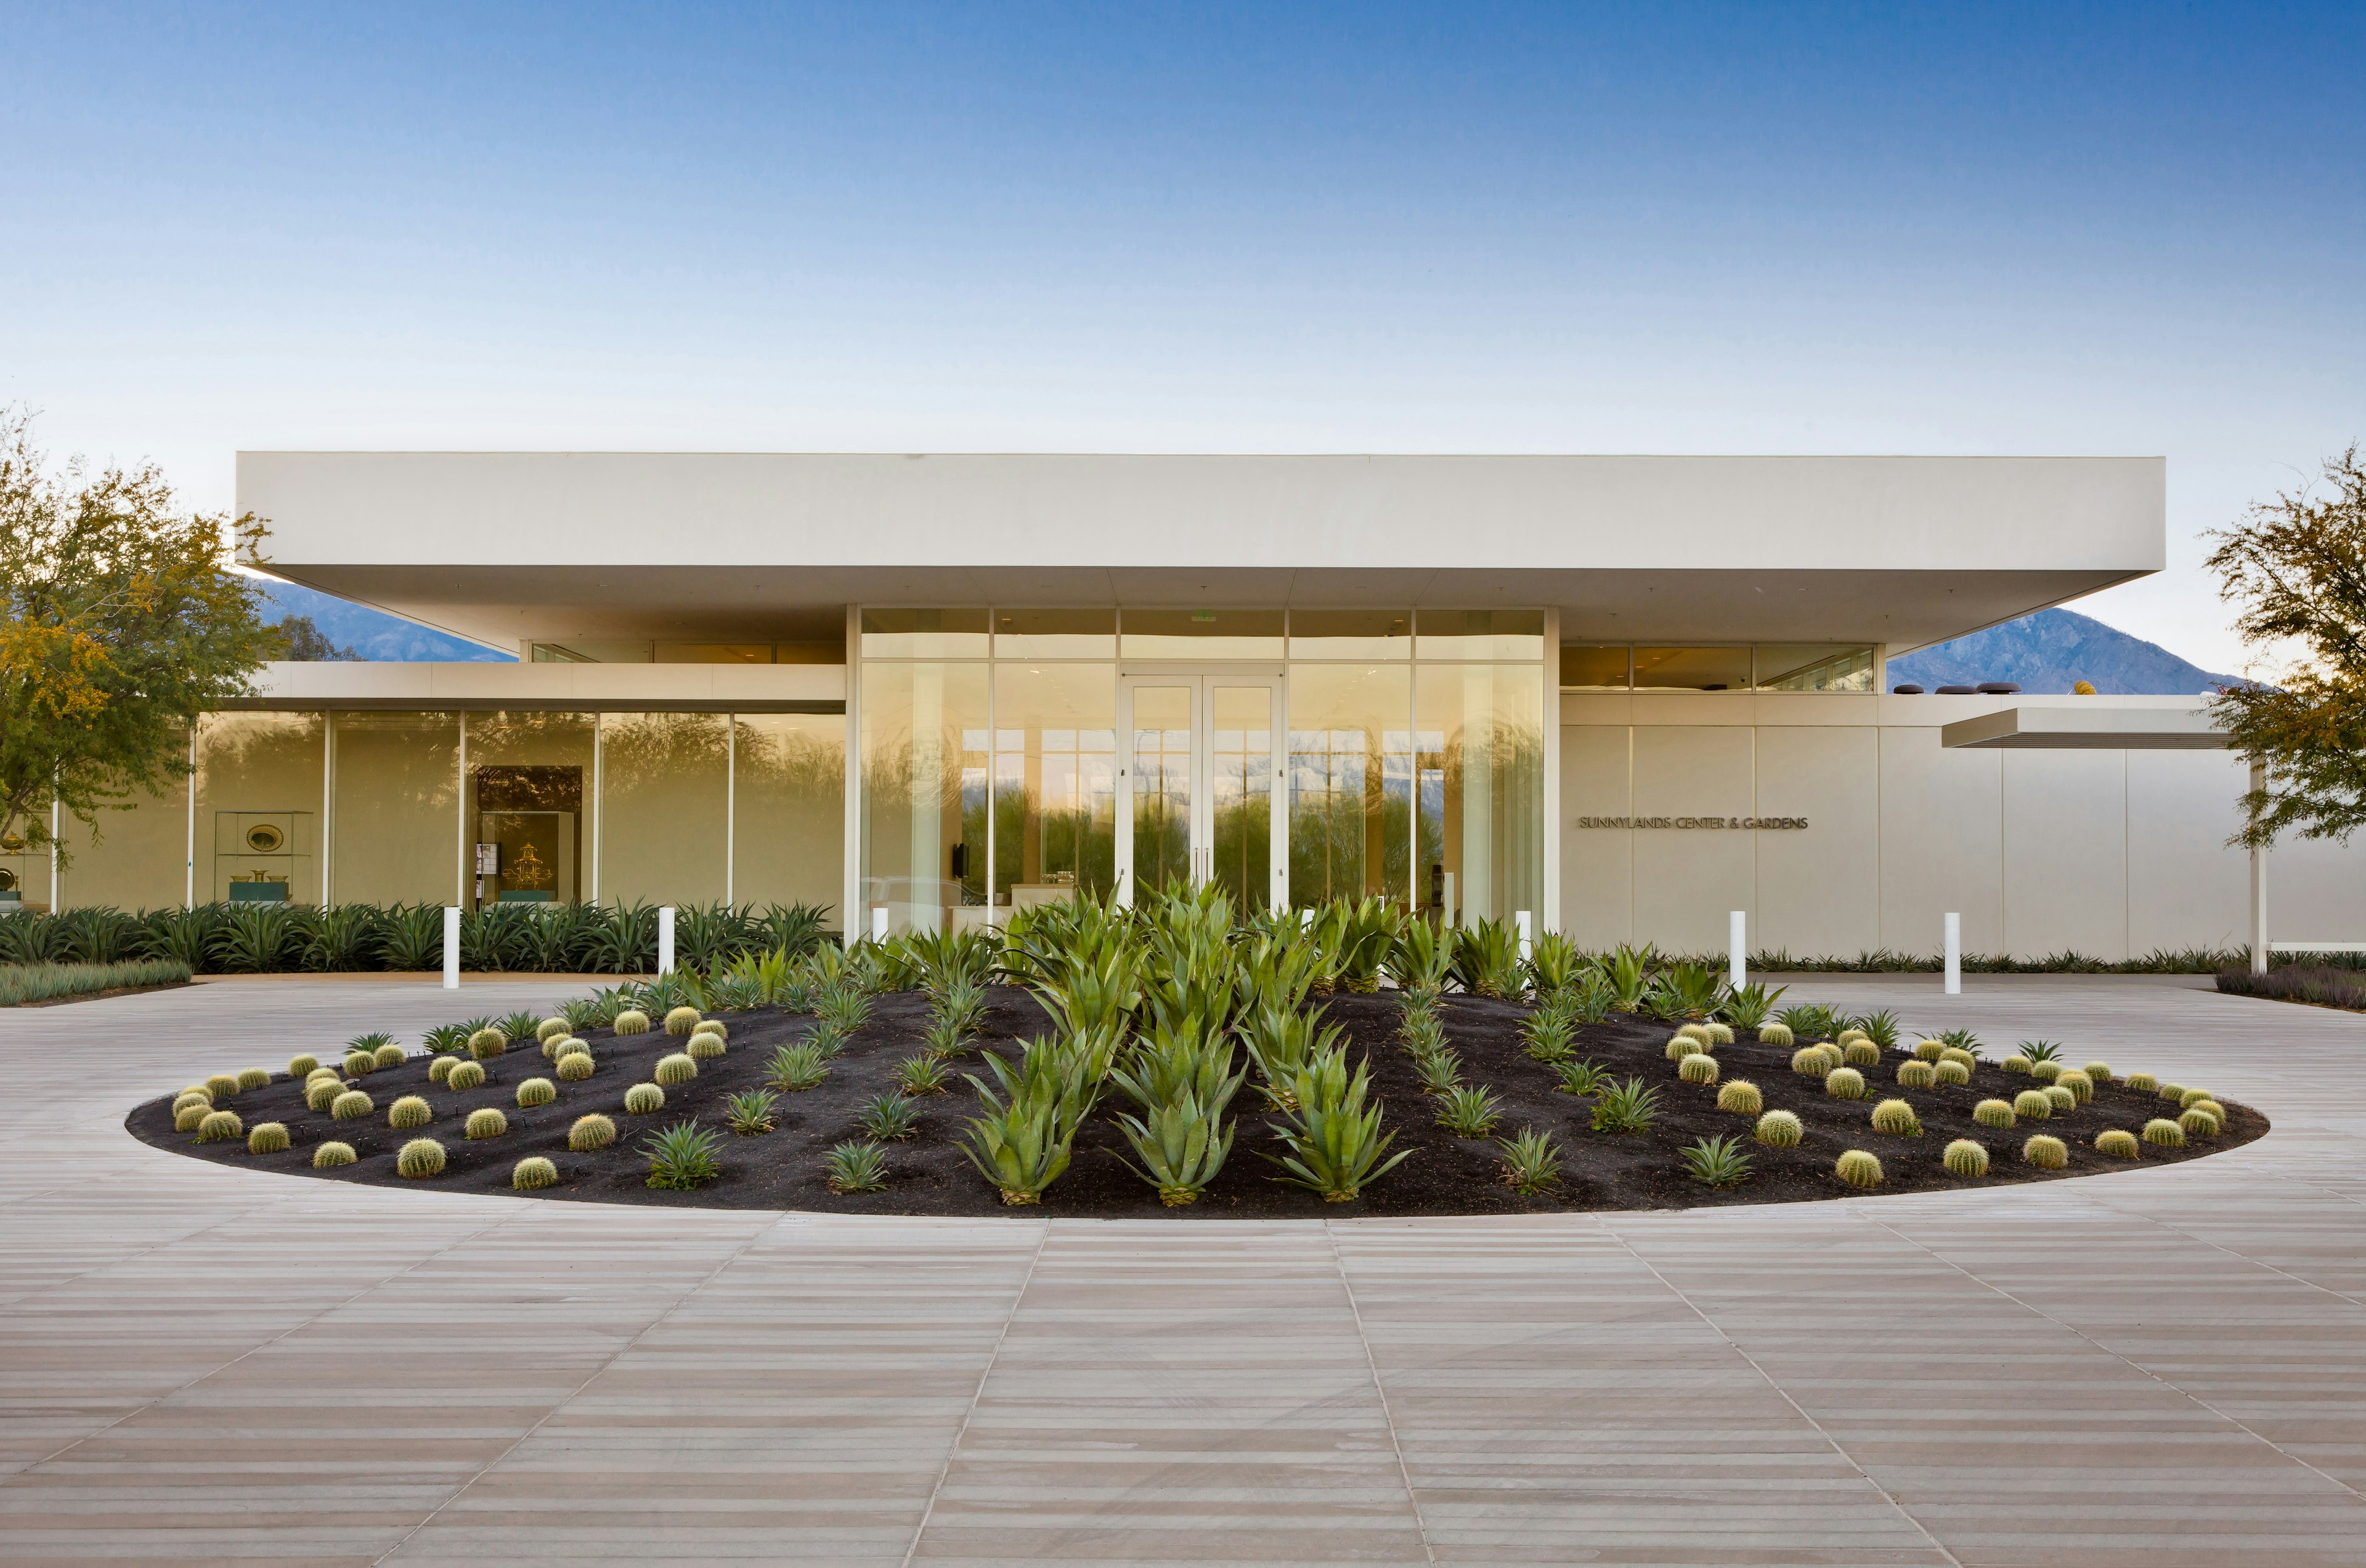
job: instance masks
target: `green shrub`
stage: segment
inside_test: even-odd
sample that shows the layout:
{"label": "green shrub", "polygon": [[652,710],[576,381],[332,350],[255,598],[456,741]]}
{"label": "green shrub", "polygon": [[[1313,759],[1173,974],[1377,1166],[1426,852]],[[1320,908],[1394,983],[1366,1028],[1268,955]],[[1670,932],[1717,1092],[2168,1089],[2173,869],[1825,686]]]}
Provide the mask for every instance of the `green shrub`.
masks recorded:
{"label": "green shrub", "polygon": [[646,1013],[637,1009],[626,1009],[617,1013],[611,1026],[614,1032],[618,1035],[636,1034],[649,1032],[650,1021]]}
{"label": "green shrub", "polygon": [[2028,1058],[2017,1055],[2007,1056],[2000,1065],[2002,1070],[2010,1074],[2024,1076],[2031,1074],[2033,1064]]}
{"label": "green shrub", "polygon": [[311,1164],[314,1168],[327,1168],[354,1164],[357,1159],[356,1152],[348,1143],[329,1141],[317,1145],[311,1158]]}
{"label": "green shrub", "polygon": [[299,1054],[290,1058],[287,1069],[288,1077],[295,1079],[306,1078],[320,1064],[317,1057],[305,1054]]}
{"label": "green shrub", "polygon": [[2196,1106],[2182,1111],[2178,1119],[2178,1126],[2190,1136],[2205,1137],[2216,1136],[2222,1129],[2221,1120],[2211,1112]]}
{"label": "green shrub", "polygon": [[758,1089],[726,1096],[724,1112],[727,1124],[735,1134],[742,1136],[756,1136],[774,1130],[773,1108],[778,1098],[777,1092],[769,1089]]}
{"label": "green shrub", "polygon": [[533,1077],[522,1081],[517,1088],[515,1100],[519,1109],[533,1109],[553,1103],[557,1098],[557,1087],[549,1078]]}
{"label": "green shrub", "polygon": [[2143,1141],[2158,1146],[2175,1148],[2183,1146],[2186,1140],[2185,1131],[2180,1121],[2157,1118],[2146,1122],[2143,1129]]}
{"label": "green shrub", "polygon": [[605,1147],[614,1143],[617,1131],[613,1121],[605,1115],[594,1113],[579,1117],[570,1126],[569,1143],[569,1149],[576,1152],[588,1152]]}
{"label": "green shrub", "polygon": [[2138,1158],[2142,1148],[2135,1135],[2124,1130],[2112,1129],[2098,1134],[2094,1140],[2094,1146],[2098,1152],[2109,1157],[2129,1159]]}
{"label": "green shrub", "polygon": [[[833,1146],[824,1161],[829,1190],[841,1195],[883,1190],[886,1184],[886,1151],[876,1144],[848,1142]],[[1032,1198],[1011,1199],[1006,1190],[1006,1201],[1033,1201]]]}
{"label": "green shrub", "polygon": [[394,1100],[389,1109],[389,1126],[397,1130],[409,1130],[426,1125],[433,1120],[432,1108],[427,1100],[419,1096],[402,1096]]}
{"label": "green shrub", "polygon": [[518,1190],[536,1190],[555,1186],[559,1179],[556,1163],[546,1157],[535,1156],[518,1160],[513,1170],[513,1188]]}
{"label": "green shrub", "polygon": [[623,1109],[629,1115],[650,1115],[661,1111],[665,1103],[665,1096],[662,1089],[655,1083],[640,1083],[628,1089],[624,1098]]}
{"label": "green shrub", "polygon": [[1886,1178],[1878,1157],[1867,1151],[1849,1149],[1840,1156],[1835,1165],[1835,1174],[1849,1186],[1860,1190],[1870,1190],[1879,1186]]}
{"label": "green shrub", "polygon": [[2019,1091],[2012,1101],[2011,1110],[2015,1117],[2034,1120],[2045,1120],[2053,1114],[2053,1100],[2045,1091],[2039,1089]]}
{"label": "green shrub", "polygon": [[1935,1081],[1940,1086],[1961,1087],[1969,1085],[1972,1071],[1970,1066],[1961,1061],[1943,1058],[1932,1069]]}
{"label": "green shrub", "polygon": [[1909,1059],[1900,1063],[1896,1075],[1896,1081],[1901,1088],[1924,1089],[1933,1087],[1937,1081],[1936,1069],[1932,1062],[1920,1059]]}
{"label": "green shrub", "polygon": [[684,1054],[694,1061],[708,1060],[724,1056],[727,1051],[724,1037],[716,1033],[702,1032],[693,1033],[687,1041]]}
{"label": "green shrub", "polygon": [[1975,1121],[1984,1126],[2008,1130],[2016,1124],[2017,1115],[2013,1103],[1999,1099],[1984,1099],[1976,1105],[1973,1111]]}
{"label": "green shrub", "polygon": [[330,1109],[337,1098],[346,1092],[341,1080],[333,1078],[321,1078],[309,1082],[305,1090],[305,1100],[309,1110],[317,1112]]}
{"label": "green shrub", "polygon": [[1592,1131],[1621,1134],[1648,1133],[1656,1120],[1659,1090],[1632,1077],[1622,1085],[1606,1085],[1596,1095],[1591,1120]]}
{"label": "green shrub", "polygon": [[2061,1139],[2041,1134],[2029,1139],[2022,1145],[2022,1157],[2025,1163],[2038,1169],[2056,1170],[2065,1168],[2067,1164],[2067,1147]]}
{"label": "green shrub", "polygon": [[1686,1034],[1679,1034],[1671,1038],[1665,1046],[1664,1056],[1669,1061],[1681,1061],[1694,1055],[1705,1054],[1707,1049],[1706,1043],[1697,1037]]}
{"label": "green shrub", "polygon": [[1876,1132],[1894,1136],[1921,1136],[1922,1129],[1913,1107],[1903,1099],[1888,1099],[1876,1103],[1871,1116],[1871,1125]]}
{"label": "green shrub", "polygon": [[2127,1075],[2123,1085],[2131,1091],[2150,1093],[2158,1090],[2158,1081],[2154,1075],[2146,1072],[2136,1072]]}
{"label": "green shrub", "polygon": [[479,1140],[501,1136],[506,1134],[508,1127],[506,1116],[498,1109],[488,1107],[470,1111],[464,1123],[464,1135],[470,1140]]}
{"label": "green shrub", "polygon": [[430,1179],[441,1174],[446,1164],[445,1151],[440,1143],[431,1138],[418,1138],[406,1143],[398,1153],[397,1170],[401,1177],[412,1179]]}
{"label": "green shrub", "polygon": [[1951,1174],[1965,1178],[1978,1178],[1987,1176],[1989,1167],[1989,1156],[1983,1145],[1970,1139],[1958,1139],[1950,1142],[1943,1152],[1943,1164]]}
{"label": "green shrub", "polygon": [[2093,1081],[2082,1071],[2071,1069],[2059,1074],[2052,1087],[2065,1089],[2072,1094],[2074,1104],[2089,1102],[2091,1099],[2094,1091]]}
{"label": "green shrub", "polygon": [[1718,1111],[1756,1116],[1763,1111],[1763,1097],[1755,1085],[1747,1080],[1736,1079],[1726,1082],[1719,1089],[1716,1103]]}
{"label": "green shrub", "polygon": [[658,1084],[664,1087],[675,1087],[687,1082],[698,1075],[697,1062],[686,1053],[673,1053],[661,1057],[655,1066],[652,1076]]}
{"label": "green shrub", "polygon": [[1925,1063],[1936,1063],[1947,1048],[1944,1042],[1937,1039],[1926,1038],[1917,1042],[1912,1048],[1912,1054],[1915,1058]]}
{"label": "green shrub", "polygon": [[1459,1136],[1475,1138],[1489,1136],[1500,1118],[1501,1100],[1482,1085],[1453,1089],[1443,1097],[1436,1122]]}
{"label": "green shrub", "polygon": [[1854,1068],[1839,1067],[1826,1074],[1824,1079],[1826,1092],[1829,1097],[1849,1100],[1857,1100],[1865,1098],[1866,1091],[1865,1082],[1861,1073]]}
{"label": "green shrub", "polygon": [[486,1069],[477,1061],[456,1061],[446,1075],[445,1086],[453,1091],[466,1091],[481,1087],[487,1080]]}
{"label": "green shrub", "polygon": [[2102,1061],[2091,1061],[2085,1064],[2081,1069],[2093,1085],[2101,1086],[2112,1083],[2113,1076],[2110,1065]]}
{"label": "green shrub", "polygon": [[239,1091],[240,1086],[238,1077],[228,1074],[218,1074],[209,1077],[205,1082],[205,1087],[216,1100],[231,1098]]}
{"label": "green shrub", "polygon": [[1768,1021],[1759,1026],[1757,1032],[1760,1042],[1773,1047],[1788,1047],[1794,1043],[1794,1034],[1789,1027],[1778,1021]]}
{"label": "green shrub", "polygon": [[467,1048],[470,1056],[479,1062],[504,1055],[509,1042],[499,1029],[488,1027],[475,1032],[468,1038]]}
{"label": "green shrub", "polygon": [[776,1048],[768,1068],[767,1083],[779,1089],[793,1092],[817,1088],[828,1077],[829,1069],[825,1054],[808,1040],[782,1045]]}
{"label": "green shrub", "polygon": [[685,1036],[703,1020],[699,1009],[684,1005],[672,1008],[664,1015],[663,1027],[668,1035]]}
{"label": "green shrub", "polygon": [[197,1131],[206,1118],[214,1113],[210,1102],[193,1102],[184,1106],[174,1113],[175,1131],[179,1133],[193,1133]]}
{"label": "green shrub", "polygon": [[596,1066],[595,1058],[587,1051],[566,1054],[558,1058],[556,1069],[557,1077],[566,1081],[580,1081],[592,1076]]}
{"label": "green shrub", "polygon": [[1695,1085],[1713,1085],[1718,1081],[1720,1070],[1715,1058],[1705,1055],[1697,1055],[1683,1059],[1678,1065],[1678,1076],[1683,1082]]}
{"label": "green shrub", "polygon": [[1539,1195],[1559,1185],[1561,1178],[1561,1151],[1547,1133],[1535,1129],[1525,1129],[1515,1136],[1496,1140],[1503,1154],[1503,1179],[1516,1191],[1525,1196]]}
{"label": "green shrub", "polygon": [[1760,1117],[1753,1132],[1758,1142],[1770,1147],[1786,1148],[1797,1146],[1804,1135],[1804,1128],[1800,1119],[1793,1112],[1778,1110],[1767,1111]]}
{"label": "green shrub", "polygon": [[374,1103],[368,1095],[357,1089],[351,1089],[338,1093],[331,1102],[330,1111],[332,1118],[338,1120],[356,1120],[368,1117],[374,1111]]}
{"label": "green shrub", "polygon": [[439,1055],[430,1061],[429,1071],[431,1083],[441,1085],[447,1084],[450,1073],[457,1062],[456,1058]]}
{"label": "green shrub", "polygon": [[2059,1047],[2056,1043],[2046,1041],[2023,1041],[2016,1048],[2017,1053],[2034,1065],[2043,1062],[2059,1062]]}
{"label": "green shrub", "polygon": [[2052,1111],[2055,1114],[2067,1114],[2076,1109],[2079,1102],[2074,1091],[2058,1084],[2047,1085],[2045,1092]]}
{"label": "green shrub", "polygon": [[1560,1080],[1556,1087],[1559,1091],[1582,1096],[1592,1096],[1611,1081],[1608,1070],[1589,1060],[1559,1064],[1555,1070]]}
{"label": "green shrub", "polygon": [[1748,1179],[1752,1159],[1739,1139],[1729,1134],[1700,1137],[1683,1150],[1680,1156],[1689,1177],[1703,1185],[1718,1190],[1735,1188]]}
{"label": "green shrub", "polygon": [[942,1057],[927,1051],[898,1062],[894,1073],[899,1091],[907,1096],[921,1097],[945,1093],[950,1076]]}
{"label": "green shrub", "polygon": [[1881,1049],[1871,1041],[1862,1037],[1849,1042],[1842,1049],[1843,1060],[1848,1066],[1858,1069],[1876,1067],[1881,1061]]}
{"label": "green shrub", "polygon": [[890,1092],[873,1097],[863,1101],[857,1112],[858,1122],[866,1134],[874,1140],[901,1141],[911,1136],[920,1120],[920,1109],[911,1100],[897,1093]]}
{"label": "green shrub", "polygon": [[[188,982],[192,976],[192,964],[175,957],[84,963],[47,961],[23,952],[17,958],[0,958],[0,1007],[12,1007],[108,990]],[[71,922],[84,912],[76,909],[59,916],[21,914],[10,917],[29,940],[39,943],[41,922]],[[50,931],[60,931],[61,924],[50,924]],[[6,942],[0,942],[0,953],[6,953]]]}

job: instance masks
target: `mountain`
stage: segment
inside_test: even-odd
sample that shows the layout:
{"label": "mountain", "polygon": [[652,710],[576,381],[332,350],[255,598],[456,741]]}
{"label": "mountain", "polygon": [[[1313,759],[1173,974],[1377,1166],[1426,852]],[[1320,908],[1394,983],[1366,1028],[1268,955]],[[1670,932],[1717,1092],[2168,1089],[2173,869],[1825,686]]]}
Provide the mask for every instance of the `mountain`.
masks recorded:
{"label": "mountain", "polygon": [[1941,685],[2009,681],[2034,694],[2068,694],[2077,681],[2085,680],[2104,694],[2197,694],[2236,681],[2236,677],[2210,673],[2158,646],[2068,610],[2051,608],[1887,661],[1889,686],[1910,682],[1933,690]]}
{"label": "mountain", "polygon": [[308,587],[265,579],[263,585],[273,608],[265,611],[265,619],[274,625],[289,616],[306,617],[330,643],[352,649],[361,660],[374,661],[515,661],[514,656]]}

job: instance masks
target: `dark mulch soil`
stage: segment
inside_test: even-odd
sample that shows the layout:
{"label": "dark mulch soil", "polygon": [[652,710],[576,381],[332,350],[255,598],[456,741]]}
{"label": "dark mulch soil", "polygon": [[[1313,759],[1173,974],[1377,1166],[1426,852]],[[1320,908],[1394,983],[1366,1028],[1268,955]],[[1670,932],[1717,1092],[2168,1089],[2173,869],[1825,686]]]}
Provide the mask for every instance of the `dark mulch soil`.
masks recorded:
{"label": "dark mulch soil", "polygon": [[[361,1080],[377,1106],[372,1118],[342,1122],[305,1108],[299,1085],[283,1077],[228,1102],[246,1122],[284,1122],[295,1144],[288,1153],[253,1157],[240,1142],[202,1145],[173,1130],[169,1094],[133,1110],[125,1125],[144,1142],[197,1157],[336,1180],[397,1184],[394,1153],[412,1136],[438,1137],[449,1158],[436,1189],[509,1193],[512,1166],[529,1153],[553,1157],[562,1182],[538,1196],[599,1201],[930,1215],[1045,1214],[1113,1218],[1247,1218],[1483,1213],[1662,1208],[1829,1199],[1851,1194],[1831,1172],[1842,1149],[1867,1148],[1880,1156],[1891,1192],[2063,1179],[2130,1167],[2093,1151],[2095,1134],[2175,1111],[2155,1097],[2109,1086],[2074,1113],[2002,1132],[1972,1122],[1974,1103],[2034,1086],[1985,1062],[1968,1087],[1905,1090],[1926,1129],[1921,1138],[1885,1137],[1868,1125],[1873,1100],[1895,1094],[1896,1055],[1867,1073],[1870,1098],[1854,1103],[1828,1099],[1820,1081],[1791,1073],[1788,1051],[1744,1038],[1717,1052],[1725,1077],[1755,1082],[1769,1108],[1792,1110],[1807,1125],[1796,1150],[1752,1148],[1753,1174],[1740,1189],[1713,1192],[1684,1176],[1678,1151],[1703,1134],[1750,1134],[1752,1119],[1715,1111],[1715,1090],[1683,1084],[1663,1055],[1670,1026],[1626,1020],[1582,1029],[1578,1055],[1661,1088],[1662,1115],[1649,1134],[1608,1135],[1589,1131],[1590,1102],[1557,1091],[1555,1074],[1520,1051],[1519,1006],[1450,996],[1443,1012],[1467,1082],[1487,1084],[1504,1098],[1502,1134],[1539,1126],[1563,1143],[1567,1180],[1555,1197],[1522,1198],[1503,1184],[1495,1144],[1448,1134],[1393,1039],[1396,1005],[1389,996],[1329,998],[1327,1021],[1343,1024],[1371,1062],[1375,1090],[1409,1159],[1346,1206],[1278,1181],[1260,1151],[1278,1150],[1252,1078],[1234,1102],[1240,1127],[1228,1165],[1198,1205],[1168,1210],[1116,1156],[1125,1147],[1104,1109],[1079,1133],[1073,1165],[1036,1208],[1006,1209],[954,1142],[976,1100],[958,1071],[986,1072],[974,1055],[955,1064],[952,1092],[922,1101],[927,1112],[912,1139],[890,1145],[891,1185],[882,1192],[841,1197],[828,1190],[822,1159],[833,1144],[862,1137],[855,1118],[862,1100],[891,1089],[895,1064],[920,1049],[924,998],[885,995],[820,1089],[780,1097],[774,1133],[744,1139],[726,1134],[721,1180],[692,1193],[650,1190],[640,1145],[649,1133],[688,1116],[722,1130],[724,1095],[761,1084],[773,1046],[803,1034],[811,1019],[775,1012],[729,1015],[729,1054],[711,1060],[652,1117],[625,1116],[623,1094],[680,1042],[660,1032],[622,1037],[588,1033],[599,1066],[590,1079],[559,1083],[556,1103],[531,1111],[515,1106],[516,1084],[553,1071],[530,1042],[488,1063],[488,1083],[461,1094],[429,1083],[424,1055]],[[1044,1015],[1024,992],[997,987],[978,1045],[1003,1052],[1045,1027]],[[2262,1136],[2269,1123],[2259,1112],[2226,1101],[2230,1119],[2221,1137],[2174,1151],[2146,1147],[2140,1165],[2197,1157]],[[1990,1176],[1969,1183],[1945,1172],[1940,1152],[1955,1136],[1975,1137],[1990,1150]],[[576,1117],[597,1110],[618,1122],[619,1143],[595,1154],[570,1153],[566,1133]],[[2039,1173],[2019,1161],[2022,1141],[2041,1130],[2064,1138],[2071,1153],[2067,1171]],[[385,1109],[403,1093],[423,1094],[436,1109],[434,1123],[419,1133],[389,1129]],[[510,1120],[505,1136],[472,1143],[460,1134],[468,1111],[498,1106]],[[357,1164],[315,1173],[310,1150],[333,1138],[355,1145]]]}

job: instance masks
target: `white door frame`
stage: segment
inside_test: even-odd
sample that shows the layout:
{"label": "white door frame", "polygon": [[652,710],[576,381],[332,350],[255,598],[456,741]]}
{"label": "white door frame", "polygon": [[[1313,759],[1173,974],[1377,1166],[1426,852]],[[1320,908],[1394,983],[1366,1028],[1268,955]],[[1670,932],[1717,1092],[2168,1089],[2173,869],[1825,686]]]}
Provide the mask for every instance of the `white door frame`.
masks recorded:
{"label": "white door frame", "polygon": [[1288,907],[1287,716],[1285,675],[1260,668],[1201,664],[1121,667],[1119,682],[1119,744],[1115,834],[1117,902],[1130,908],[1136,893],[1132,872],[1134,694],[1138,687],[1185,689],[1191,693],[1191,741],[1189,833],[1190,882],[1194,887],[1204,886],[1213,875],[1214,805],[1212,754],[1212,691],[1221,688],[1262,688],[1269,694],[1271,786],[1270,791],[1269,908],[1278,910]]}

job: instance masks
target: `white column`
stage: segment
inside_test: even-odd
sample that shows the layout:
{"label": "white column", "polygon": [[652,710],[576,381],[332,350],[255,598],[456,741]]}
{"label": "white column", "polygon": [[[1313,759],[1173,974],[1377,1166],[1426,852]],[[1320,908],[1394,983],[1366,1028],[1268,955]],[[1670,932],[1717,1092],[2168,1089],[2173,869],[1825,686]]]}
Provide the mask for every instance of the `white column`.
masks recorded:
{"label": "white column", "polygon": [[1732,910],[1729,918],[1729,985],[1738,990],[1747,983],[1746,910]]}
{"label": "white column", "polygon": [[198,728],[198,721],[192,721],[190,739],[190,772],[186,783],[187,793],[186,856],[185,863],[185,908],[194,909],[194,857],[196,817],[196,801]]}
{"label": "white column", "polygon": [[915,933],[938,929],[938,888],[945,874],[944,810],[944,667],[941,661],[924,660],[912,665],[911,775],[907,784],[909,802],[909,924]]}
{"label": "white column", "polygon": [[657,966],[659,976],[670,973],[674,965],[675,938],[675,907],[666,906],[659,908],[658,948]]}
{"label": "white column", "polygon": [[890,911],[884,902],[871,909],[870,937],[873,942],[884,942],[889,935]]}
{"label": "white column", "polygon": [[1494,746],[1496,741],[1494,671],[1492,664],[1478,664],[1463,671],[1460,906],[1476,910],[1479,919],[1489,919],[1497,894],[1493,876],[1494,847],[1493,812]]}
{"label": "white column", "polygon": [[458,853],[456,902],[463,907],[470,902],[470,879],[473,869],[474,849],[468,829],[467,775],[468,717],[466,708],[458,712],[457,781],[456,791],[456,810],[457,815]]}
{"label": "white column", "polygon": [[604,712],[594,712],[594,749],[591,799],[588,805],[589,819],[587,832],[590,842],[589,901],[596,906],[600,900],[602,798],[603,791],[603,743]]}
{"label": "white column", "polygon": [[[2249,851],[2251,951],[2251,973],[2264,976],[2269,964],[2266,848],[2256,845]],[[2267,770],[2263,761],[2254,761],[2249,770],[2249,788],[2255,794],[2264,792],[2267,787]]]}
{"label": "white column", "polygon": [[1949,912],[1944,915],[1944,994],[1950,996],[1961,995],[1961,917],[1959,912]]}
{"label": "white column", "polygon": [[862,927],[859,920],[862,882],[862,773],[860,745],[861,649],[859,606],[850,604],[846,611],[844,681],[845,712],[841,853],[841,944],[851,949],[862,938]]}
{"label": "white column", "polygon": [[50,874],[50,907],[53,914],[63,912],[63,903],[59,869],[59,838],[62,829],[62,806],[53,779],[52,802],[51,814]]}
{"label": "white column", "polygon": [[461,909],[456,906],[447,906],[444,911],[444,988],[456,989],[459,987]]}
{"label": "white column", "polygon": [[333,800],[333,712],[323,710],[323,800],[318,832],[318,852],[321,908],[326,909],[332,905],[332,852],[331,822]]}
{"label": "white column", "polygon": [[1544,661],[1539,739],[1542,747],[1541,810],[1541,899],[1543,930],[1557,933],[1561,928],[1560,768],[1560,631],[1558,608],[1548,608],[1545,615]]}
{"label": "white column", "polygon": [[726,714],[727,741],[727,795],[725,904],[729,907],[735,903],[736,823],[736,714]]}

